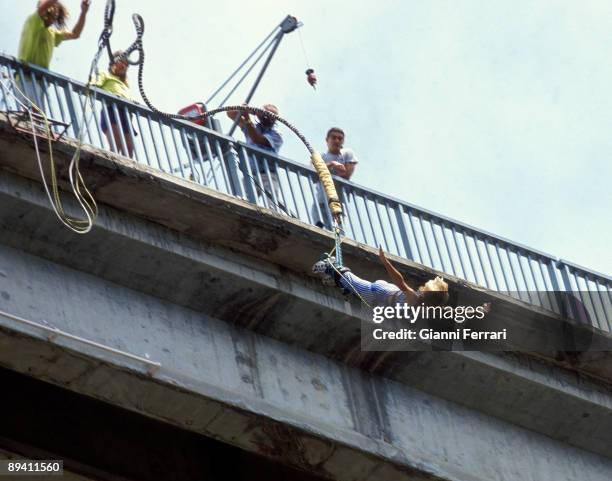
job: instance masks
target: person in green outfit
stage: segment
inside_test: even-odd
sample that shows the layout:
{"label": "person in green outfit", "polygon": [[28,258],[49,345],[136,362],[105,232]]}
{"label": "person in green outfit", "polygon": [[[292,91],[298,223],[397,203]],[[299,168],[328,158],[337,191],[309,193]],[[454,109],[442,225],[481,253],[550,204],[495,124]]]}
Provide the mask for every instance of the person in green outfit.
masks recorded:
{"label": "person in green outfit", "polygon": [[[81,0],[81,13],[72,31],[66,28],[66,21],[69,15],[68,10],[63,3],[58,0],[39,0],[36,11],[27,18],[23,27],[19,44],[18,57],[21,61],[48,69],[51,61],[54,48],[58,46],[65,40],[73,40],[79,38],[85,26],[85,21],[91,0]],[[44,92],[41,85],[32,81],[32,77],[28,76],[22,80],[28,99],[39,102],[44,101]]]}
{"label": "person in green outfit", "polygon": [[[131,122],[131,118],[125,109],[117,105],[118,117],[112,104],[106,103],[106,111],[103,109],[100,120],[100,126],[107,138],[111,151],[114,145],[122,155],[126,155],[122,142],[122,132],[127,150],[127,156],[132,157],[134,148],[133,145],[133,135],[135,135]],[[119,97],[125,98],[129,100],[133,100],[129,90],[129,85],[127,77],[127,72],[129,65],[122,52],[118,51],[113,53],[113,58],[110,63],[108,72],[101,72],[92,84],[97,87]]]}
{"label": "person in green outfit", "polygon": [[91,0],[81,0],[81,13],[72,31],[66,29],[66,21],[69,15],[68,9],[58,0],[40,0],[37,5],[37,10],[26,19],[21,36],[18,56],[20,60],[46,68],[49,68],[54,47],[60,46],[62,41],[78,39],[83,31]]}

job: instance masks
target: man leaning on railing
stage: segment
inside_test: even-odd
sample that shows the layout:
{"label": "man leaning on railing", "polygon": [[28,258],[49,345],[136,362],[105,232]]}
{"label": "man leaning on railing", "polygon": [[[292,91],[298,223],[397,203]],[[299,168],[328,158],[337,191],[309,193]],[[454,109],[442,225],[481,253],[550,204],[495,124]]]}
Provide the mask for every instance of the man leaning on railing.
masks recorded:
{"label": "man leaning on railing", "polygon": [[[344,131],[338,127],[331,127],[326,134],[327,152],[321,155],[331,173],[347,180],[349,180],[353,174],[358,160],[352,150],[343,148],[345,137]],[[332,222],[327,205],[327,198],[320,182],[316,184],[316,194],[319,210],[315,204],[312,208],[313,219],[315,219],[315,226],[332,230]],[[321,217],[319,214],[320,209]]]}

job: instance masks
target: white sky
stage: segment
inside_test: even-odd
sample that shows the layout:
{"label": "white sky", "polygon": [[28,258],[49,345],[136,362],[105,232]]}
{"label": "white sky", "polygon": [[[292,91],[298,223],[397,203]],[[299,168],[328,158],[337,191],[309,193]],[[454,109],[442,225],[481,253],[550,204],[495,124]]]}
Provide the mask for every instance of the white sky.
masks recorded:
{"label": "white sky", "polygon": [[[147,95],[161,108],[172,111],[207,97],[288,12],[305,23],[301,31],[310,63],[320,79],[316,93],[305,83],[305,62],[296,31],[285,38],[252,104],[277,103],[282,115],[302,130],[315,146],[323,150],[325,130],[335,124],[347,131],[346,146],[354,150],[361,161],[353,178],[355,182],[606,274],[612,274],[612,135],[612,2],[605,0],[521,0],[510,2],[484,0],[376,1],[233,1],[178,0],[171,2],[144,0],[118,0],[112,46],[123,49],[135,39],[130,17],[136,11],[145,18],[146,80]],[[64,44],[56,50],[51,69],[84,81],[101,31],[105,0],[94,0],[82,39]],[[0,0],[0,50],[15,54],[23,21],[34,8],[36,0]],[[286,142],[281,155],[307,163],[304,147],[288,131],[282,131]],[[71,25],[77,18],[80,0],[65,0],[72,12]],[[242,102],[249,84],[233,100]],[[137,94],[134,70],[132,90]]]}

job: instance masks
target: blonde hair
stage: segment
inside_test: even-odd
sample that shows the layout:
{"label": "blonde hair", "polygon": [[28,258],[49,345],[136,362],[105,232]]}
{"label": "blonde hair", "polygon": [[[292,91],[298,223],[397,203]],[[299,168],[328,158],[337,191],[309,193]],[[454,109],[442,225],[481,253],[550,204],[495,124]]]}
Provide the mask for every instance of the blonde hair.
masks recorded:
{"label": "blonde hair", "polygon": [[448,285],[441,276],[436,276],[435,278],[427,282],[418,289],[423,293],[423,298],[426,303],[430,305],[440,305],[445,304],[449,301]]}
{"label": "blonde hair", "polygon": [[432,292],[439,291],[448,292],[448,285],[441,276],[437,276],[432,280],[429,281],[422,286],[422,290],[428,292]]}

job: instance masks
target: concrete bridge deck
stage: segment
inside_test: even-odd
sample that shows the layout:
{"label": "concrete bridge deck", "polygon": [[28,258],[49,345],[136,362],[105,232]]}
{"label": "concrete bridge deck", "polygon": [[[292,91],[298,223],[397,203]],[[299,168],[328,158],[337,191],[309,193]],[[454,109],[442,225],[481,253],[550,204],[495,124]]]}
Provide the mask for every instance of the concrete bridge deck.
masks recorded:
{"label": "concrete bridge deck", "polygon": [[[58,224],[41,189],[32,144],[0,123],[0,310],[31,320],[48,323],[67,332],[162,363],[162,369],[151,377],[140,362],[60,338],[50,341],[43,331],[0,317],[0,365],[7,368],[172,425],[219,440],[322,477],[343,480],[445,479],[450,480],[608,480],[612,478],[611,353],[587,353],[571,356],[558,352],[516,354],[467,352],[361,352],[359,339],[360,323],[364,315],[358,304],[348,303],[307,275],[312,262],[333,242],[325,232],[258,207],[88,147],[81,155],[84,175],[102,209],[95,228],[86,236],[75,236]],[[451,277],[453,294],[463,301],[495,301],[494,322],[540,326],[545,337],[547,324],[565,322],[559,316]],[[370,278],[385,276],[372,248],[348,241],[345,248],[346,263]],[[415,285],[435,274],[432,270],[399,258],[394,259]],[[59,168],[67,163],[74,146],[68,141],[55,145]]]}

